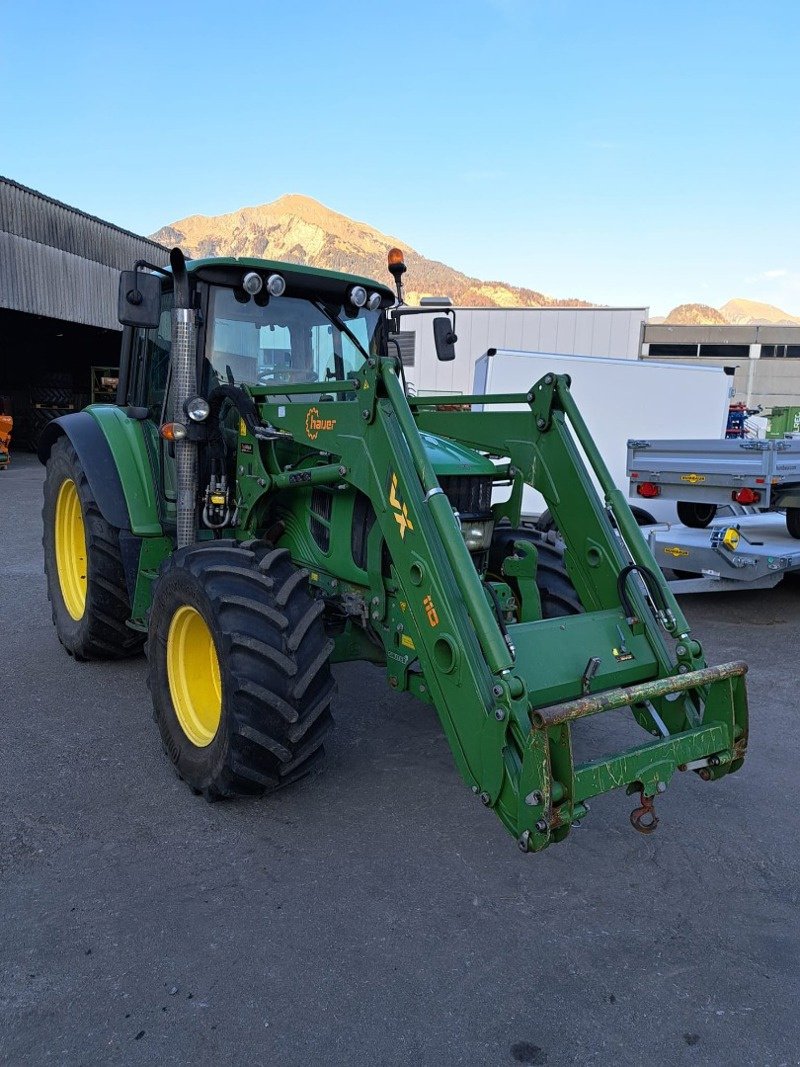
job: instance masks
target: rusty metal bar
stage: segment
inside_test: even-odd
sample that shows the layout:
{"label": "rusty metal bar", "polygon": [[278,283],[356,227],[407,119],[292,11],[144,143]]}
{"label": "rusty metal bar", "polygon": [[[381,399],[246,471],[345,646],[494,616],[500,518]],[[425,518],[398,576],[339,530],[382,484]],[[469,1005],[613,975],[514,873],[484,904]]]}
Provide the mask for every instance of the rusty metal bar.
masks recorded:
{"label": "rusty metal bar", "polygon": [[705,686],[730,677],[743,676],[748,670],[747,664],[741,660],[717,666],[704,668],[684,674],[666,677],[624,688],[618,688],[533,711],[531,716],[534,727],[550,727],[588,716],[667,696],[671,694]]}

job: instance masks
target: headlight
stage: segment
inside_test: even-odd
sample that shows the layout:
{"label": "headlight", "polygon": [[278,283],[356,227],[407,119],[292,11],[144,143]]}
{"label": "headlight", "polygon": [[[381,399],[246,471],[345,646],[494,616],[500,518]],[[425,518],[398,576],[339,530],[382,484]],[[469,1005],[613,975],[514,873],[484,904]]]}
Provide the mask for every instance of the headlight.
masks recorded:
{"label": "headlight", "polygon": [[201,422],[208,418],[210,411],[210,406],[207,400],[199,396],[186,401],[184,407],[188,418],[195,422]]}
{"label": "headlight", "polygon": [[379,309],[381,305],[381,294],[377,292],[372,292],[369,296],[367,302],[367,306],[370,311],[375,311]]}
{"label": "headlight", "polygon": [[479,521],[461,521],[461,530],[464,541],[469,551],[479,551],[488,549],[491,544],[494,522],[493,520]]}
{"label": "headlight", "polygon": [[354,306],[361,308],[367,303],[367,291],[363,286],[357,285],[351,288],[349,295],[350,300]]}

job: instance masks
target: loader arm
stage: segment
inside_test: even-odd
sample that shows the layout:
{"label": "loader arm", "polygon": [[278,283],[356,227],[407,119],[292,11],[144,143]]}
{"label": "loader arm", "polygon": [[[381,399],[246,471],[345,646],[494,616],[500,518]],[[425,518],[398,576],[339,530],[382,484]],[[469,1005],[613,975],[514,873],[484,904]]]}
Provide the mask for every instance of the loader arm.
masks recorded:
{"label": "loader arm", "polygon": [[[274,388],[251,389],[264,421],[325,454],[316,467],[286,471],[259,451],[258,441],[243,440],[239,477],[241,524],[246,527],[267,491],[310,483],[350,484],[369,497],[391,559],[391,574],[371,587],[370,613],[389,650],[408,617],[407,635],[420,665],[407,687],[435,705],[461,774],[481,800],[498,814],[523,851],[536,851],[567,835],[572,824],[586,815],[588,798],[620,786],[643,793],[639,821],[643,829],[655,794],[664,791],[676,769],[696,769],[707,780],[739,768],[746,743],[746,704],[743,663],[709,669],[680,609],[664,583],[623,497],[615,488],[573,402],[567,377],[546,376],[528,394],[492,398],[492,402],[526,403],[529,410],[504,413],[425,410],[448,398],[418,399],[410,408],[391,359],[371,359],[351,381],[325,383],[327,393],[353,397],[349,403],[319,398],[318,385]],[[524,481],[541,491],[565,538],[567,567],[585,609],[585,614],[512,624],[504,635],[425,450],[421,430],[439,434],[510,464],[507,469],[517,488]],[[610,757],[576,765],[572,752],[572,727],[577,719],[627,705],[653,740]],[[598,477],[605,499],[599,499],[575,440]],[[486,399],[457,397],[458,404]]]}

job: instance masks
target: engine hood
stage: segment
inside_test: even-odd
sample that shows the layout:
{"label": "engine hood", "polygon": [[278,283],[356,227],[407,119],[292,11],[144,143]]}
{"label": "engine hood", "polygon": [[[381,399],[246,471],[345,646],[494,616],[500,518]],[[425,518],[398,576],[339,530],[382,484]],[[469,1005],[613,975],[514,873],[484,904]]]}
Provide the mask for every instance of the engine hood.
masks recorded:
{"label": "engine hood", "polygon": [[424,432],[420,433],[429,459],[437,475],[474,475],[487,476],[495,473],[495,466],[490,460],[473,450],[448,439]]}

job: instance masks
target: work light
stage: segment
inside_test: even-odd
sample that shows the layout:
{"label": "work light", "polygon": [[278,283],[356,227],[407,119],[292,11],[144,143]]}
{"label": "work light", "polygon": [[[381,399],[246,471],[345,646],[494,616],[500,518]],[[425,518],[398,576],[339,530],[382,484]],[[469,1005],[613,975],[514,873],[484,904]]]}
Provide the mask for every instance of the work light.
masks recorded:
{"label": "work light", "polygon": [[252,296],[258,294],[261,290],[263,286],[263,281],[260,275],[255,272],[249,272],[243,277],[242,285],[245,291]]}
{"label": "work light", "polygon": [[271,296],[278,297],[284,294],[286,287],[286,283],[284,278],[280,275],[276,273],[275,274],[271,274],[267,280],[267,289]]}

